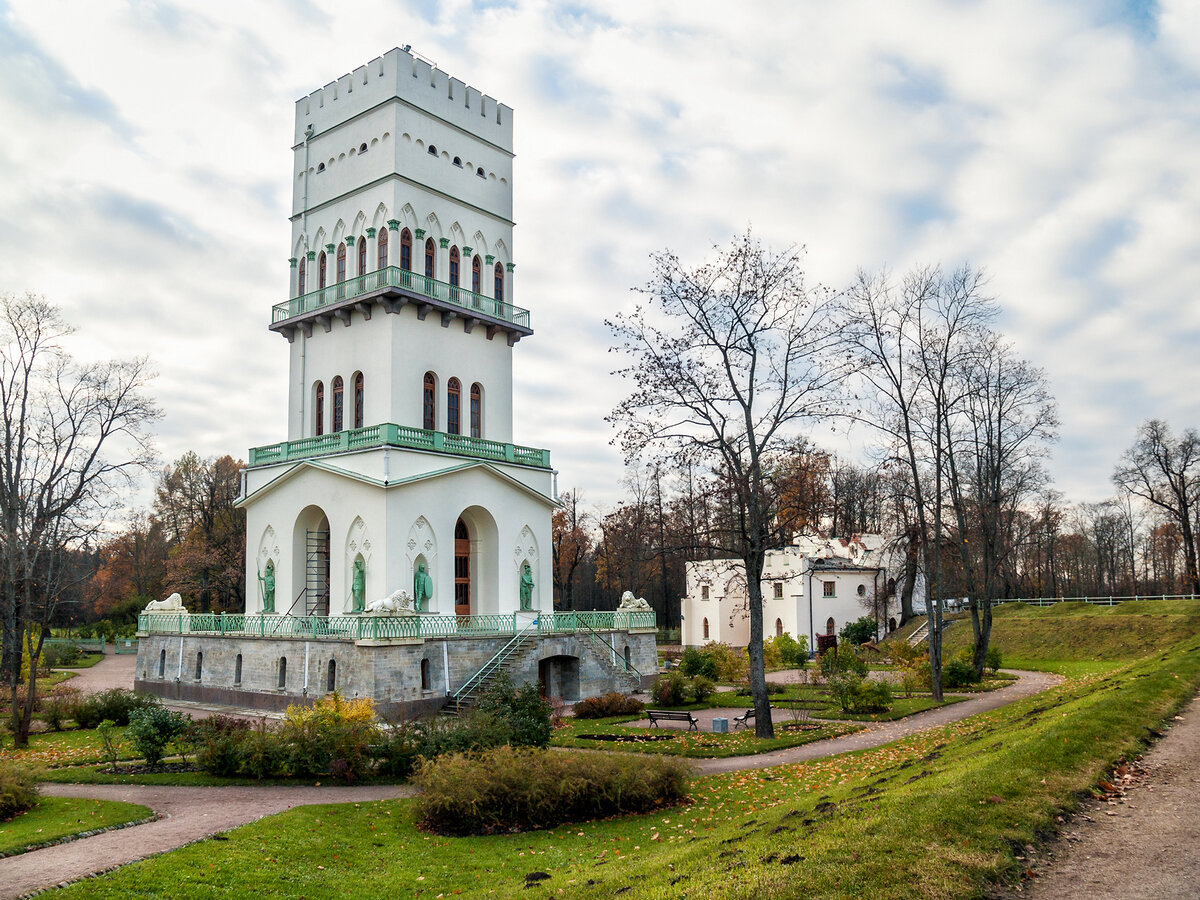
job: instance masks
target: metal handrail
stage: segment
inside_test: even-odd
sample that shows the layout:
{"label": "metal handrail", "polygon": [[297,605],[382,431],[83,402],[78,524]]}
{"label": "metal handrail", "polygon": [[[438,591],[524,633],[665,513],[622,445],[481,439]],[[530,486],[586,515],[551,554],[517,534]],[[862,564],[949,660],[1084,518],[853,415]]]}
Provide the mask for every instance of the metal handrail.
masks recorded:
{"label": "metal handrail", "polygon": [[504,663],[521,649],[525,639],[537,628],[538,622],[534,619],[522,631],[518,633],[464,683],[451,697],[456,704],[462,702],[465,698],[470,697],[475,689]]}
{"label": "metal handrail", "polygon": [[[592,642],[594,646],[602,647],[606,656],[610,656],[608,663],[615,669],[619,669],[628,675],[633,675],[640,679],[644,676],[631,662],[627,662],[622,654],[618,653],[615,647],[603,640],[599,633],[584,622],[582,631]],[[621,664],[619,668],[614,659],[619,659]]]}

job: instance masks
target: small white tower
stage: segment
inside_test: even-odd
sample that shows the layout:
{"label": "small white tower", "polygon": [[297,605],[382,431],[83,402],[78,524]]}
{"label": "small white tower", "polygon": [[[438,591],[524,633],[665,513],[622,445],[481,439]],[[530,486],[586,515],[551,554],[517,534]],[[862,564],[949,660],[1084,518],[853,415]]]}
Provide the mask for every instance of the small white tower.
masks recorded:
{"label": "small white tower", "polygon": [[513,445],[512,347],[531,332],[529,312],[513,304],[512,217],[512,110],[397,48],[296,102],[290,299],[273,307],[270,327],[289,341],[288,440],[250,451],[243,505],[247,512],[247,611],[322,616],[347,614],[398,590],[424,592],[416,573],[426,571],[433,583],[421,612],[467,615],[551,608],[550,514],[555,504],[548,451]]}

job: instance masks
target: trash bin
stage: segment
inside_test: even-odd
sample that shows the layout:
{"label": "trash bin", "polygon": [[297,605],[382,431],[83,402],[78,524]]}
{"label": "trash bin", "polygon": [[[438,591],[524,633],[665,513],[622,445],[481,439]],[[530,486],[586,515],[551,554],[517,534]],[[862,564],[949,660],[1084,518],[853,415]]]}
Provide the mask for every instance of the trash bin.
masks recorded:
{"label": "trash bin", "polygon": [[712,729],[714,733],[729,733],[729,718],[715,717],[712,721]]}

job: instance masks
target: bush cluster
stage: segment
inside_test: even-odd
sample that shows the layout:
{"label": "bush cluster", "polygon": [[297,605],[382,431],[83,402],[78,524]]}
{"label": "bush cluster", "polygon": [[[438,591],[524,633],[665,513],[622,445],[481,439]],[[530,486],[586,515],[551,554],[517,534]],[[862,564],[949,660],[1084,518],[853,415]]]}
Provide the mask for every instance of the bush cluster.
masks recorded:
{"label": "bush cluster", "polygon": [[146,763],[152,767],[157,766],[163,758],[167,744],[178,739],[187,732],[189,719],[183,715],[159,705],[136,708],[129,714],[129,724],[125,734],[136,752],[144,758]]}
{"label": "bush cluster", "polygon": [[152,695],[119,688],[115,688],[83,697],[70,711],[70,716],[79,727],[87,729],[94,728],[103,720],[111,720],[116,726],[125,726],[129,724],[132,713],[136,710],[160,706],[158,699]]}
{"label": "bush cluster", "polygon": [[659,676],[651,692],[654,703],[659,706],[678,706],[691,702],[704,702],[715,690],[716,684],[712,679],[704,675],[697,675],[691,678],[686,677],[681,671],[671,671]]}
{"label": "bush cluster", "polygon": [[788,668],[805,668],[809,660],[808,651],[808,635],[800,635],[798,639],[786,633],[764,640],[763,644],[765,668],[769,669]]}
{"label": "bush cluster", "polygon": [[78,646],[71,644],[47,644],[43,646],[41,657],[41,667],[55,667],[67,665],[79,659],[82,654]]}
{"label": "bush cluster", "polygon": [[0,761],[0,821],[5,821],[32,808],[38,801],[38,776],[35,770],[17,763]]}
{"label": "bush cluster", "polygon": [[852,672],[864,678],[867,673],[867,664],[848,643],[841,643],[834,649],[828,650],[820,656],[820,667],[822,675],[827,680],[842,672]]}
{"label": "bush cluster", "polygon": [[748,670],[748,658],[744,650],[739,650],[720,642],[710,642],[699,648],[689,647],[684,650],[680,658],[680,671],[689,676],[702,675],[719,683],[730,684],[739,683],[745,680]]}
{"label": "bush cluster", "polygon": [[839,633],[840,637],[845,641],[853,645],[859,645],[875,640],[877,635],[877,624],[873,616],[863,616],[853,622],[849,622],[843,626]]}
{"label": "bush cluster", "polygon": [[944,688],[953,690],[975,684],[980,680],[972,664],[959,658],[955,658],[946,662],[942,668],[942,683]]}
{"label": "bush cluster", "polygon": [[601,696],[581,700],[574,705],[574,716],[578,719],[594,719],[641,713],[645,706],[641,701],[618,692],[612,692]]}
{"label": "bush cluster", "polygon": [[893,702],[891,688],[888,682],[866,678],[854,671],[846,669],[836,673],[828,679],[828,689],[843,711],[859,714],[881,713],[890,710]]}
{"label": "bush cluster", "polygon": [[633,758],[619,754],[577,753],[565,754],[546,751],[501,747],[475,754],[454,754],[421,764],[414,778],[421,791],[416,804],[419,824],[440,834],[455,835],[489,834],[541,829],[567,822],[578,822],[624,814],[643,813],[682,801],[686,797],[687,767],[685,760],[663,757]]}

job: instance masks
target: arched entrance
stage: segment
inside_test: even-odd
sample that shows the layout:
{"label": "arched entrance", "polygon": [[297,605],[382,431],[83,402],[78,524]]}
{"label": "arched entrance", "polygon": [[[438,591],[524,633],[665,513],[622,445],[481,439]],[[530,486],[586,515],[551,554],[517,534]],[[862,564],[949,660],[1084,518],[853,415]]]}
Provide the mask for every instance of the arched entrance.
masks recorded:
{"label": "arched entrance", "polygon": [[[330,613],[330,527],[328,518],[320,507],[310,506],[303,510],[296,520],[293,537],[293,575],[292,586],[294,597],[276,597],[276,610],[286,614],[328,617]],[[287,605],[281,608],[280,601]]]}
{"label": "arched entrance", "polygon": [[539,661],[539,689],[544,697],[567,700],[579,700],[579,658],[564,655],[548,657]]}
{"label": "arched entrance", "polygon": [[469,530],[463,519],[459,518],[455,525],[454,558],[454,577],[455,614],[461,616],[471,615],[471,543]]}

